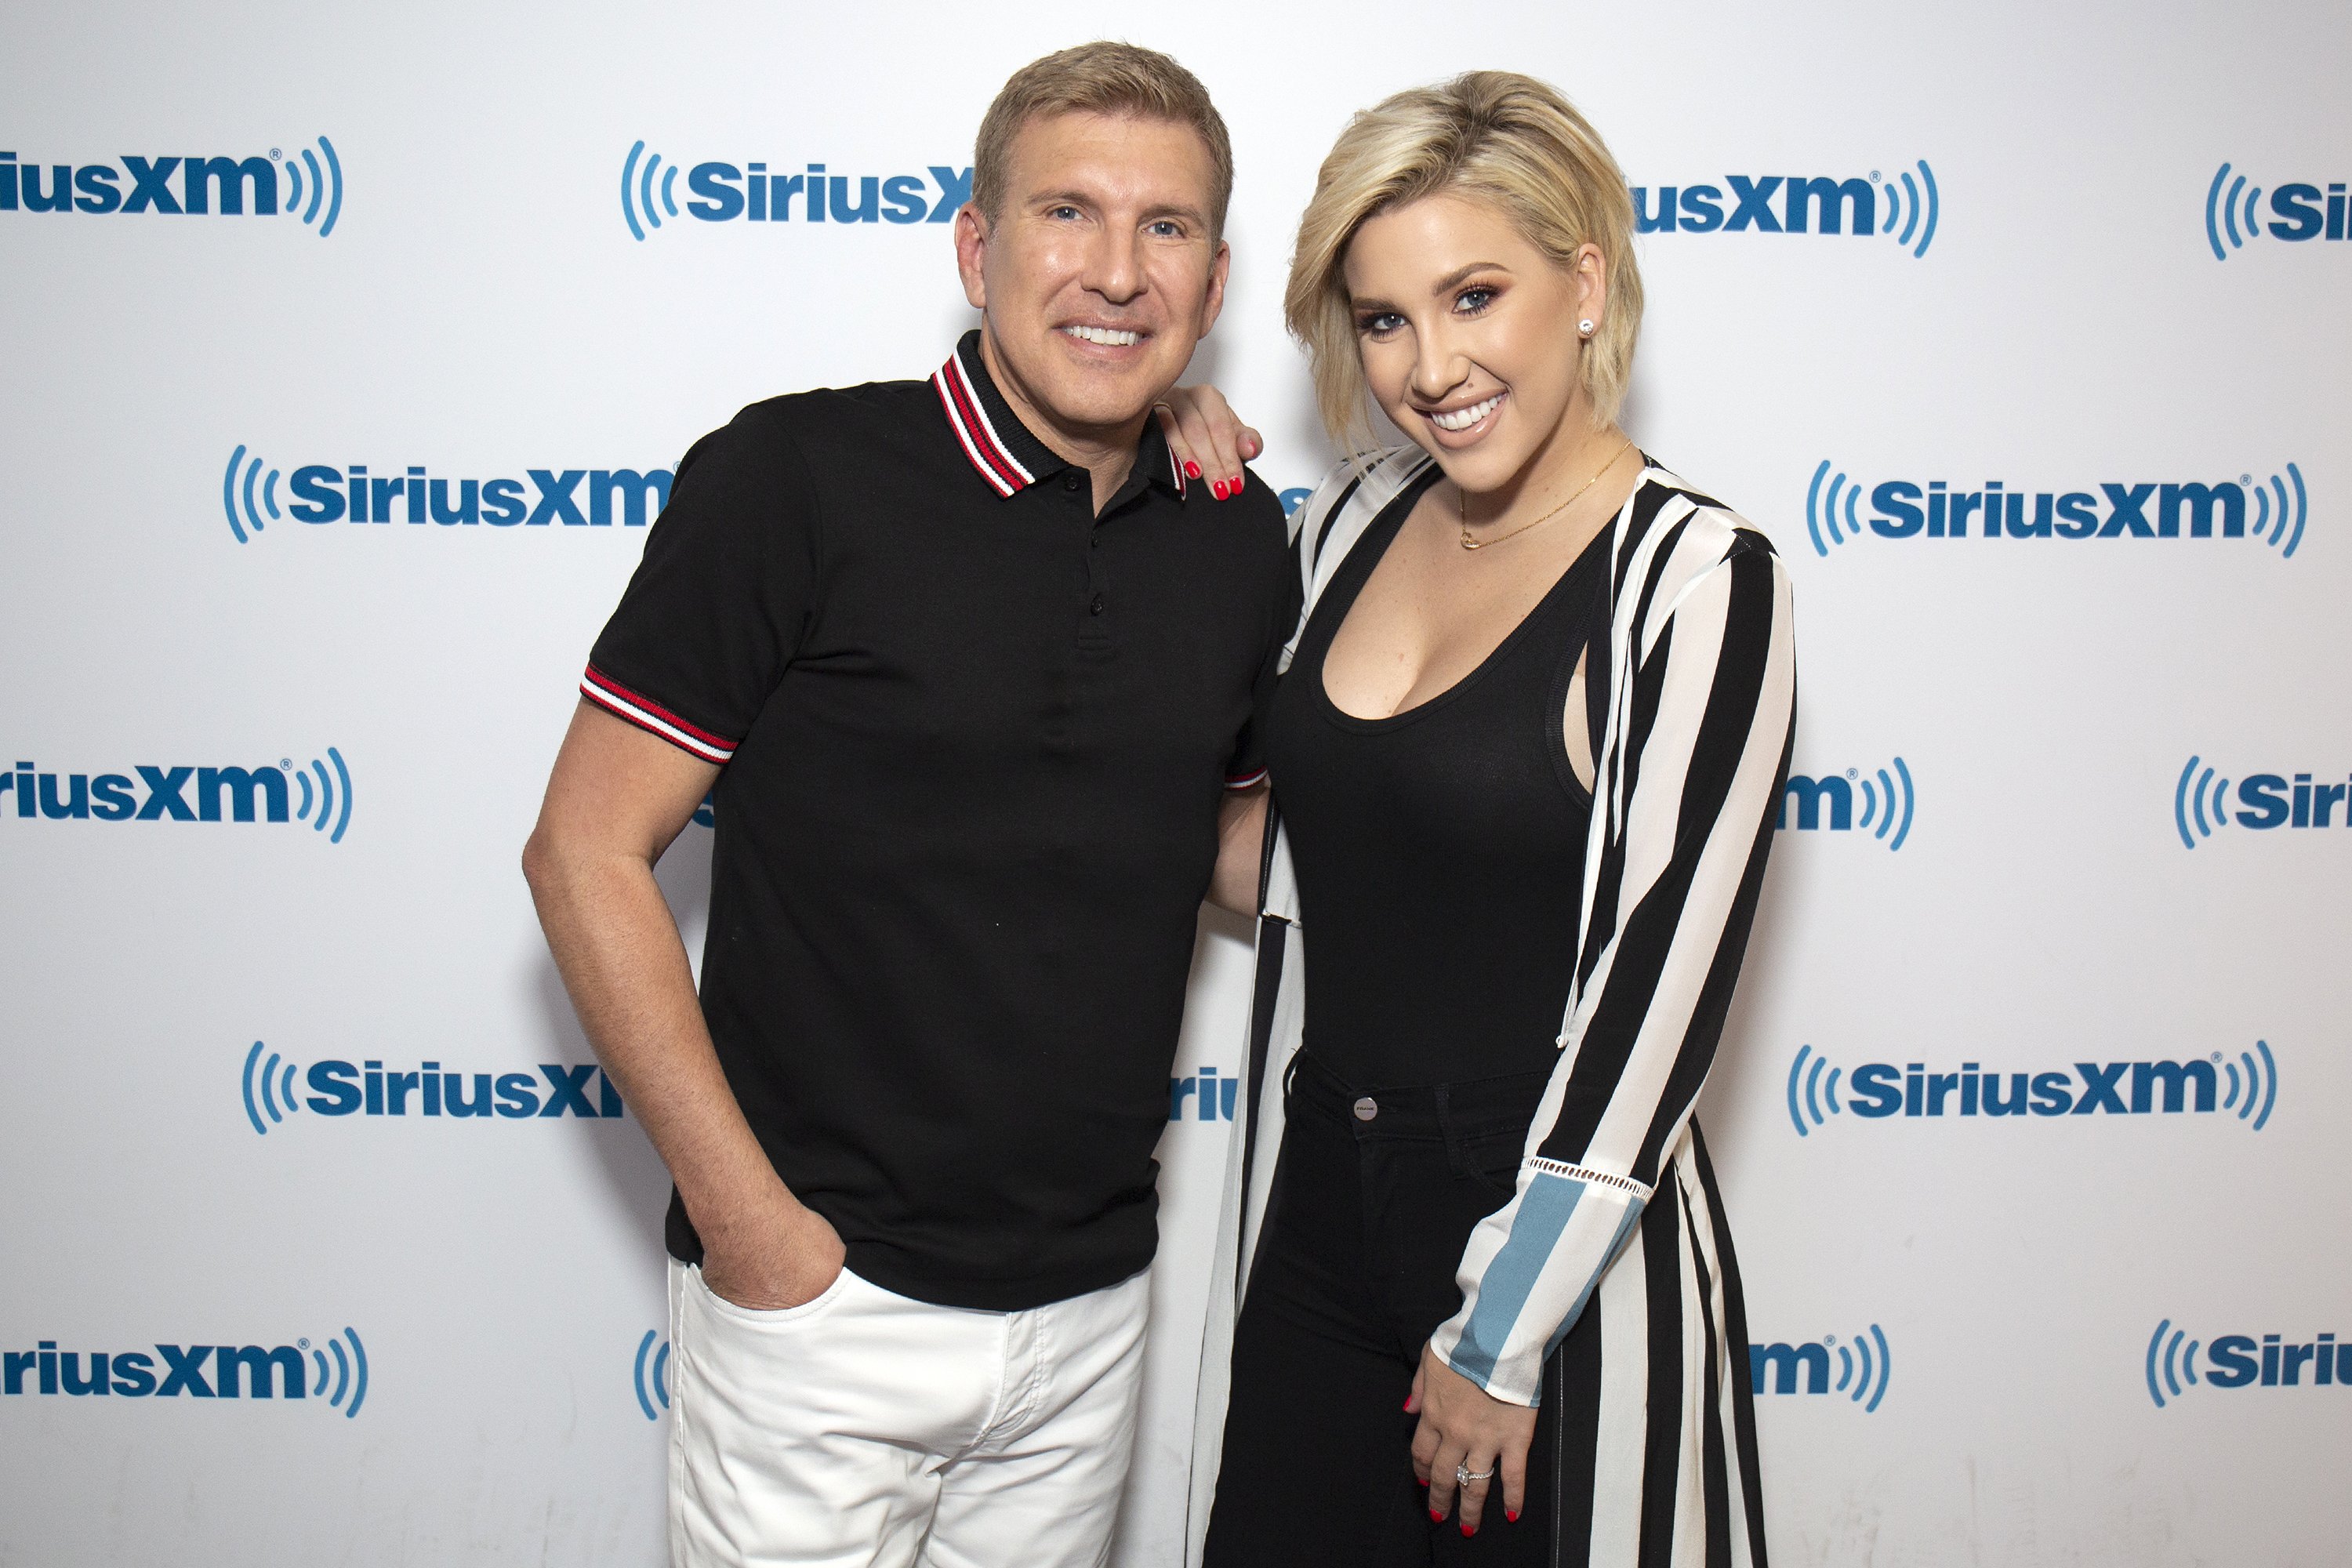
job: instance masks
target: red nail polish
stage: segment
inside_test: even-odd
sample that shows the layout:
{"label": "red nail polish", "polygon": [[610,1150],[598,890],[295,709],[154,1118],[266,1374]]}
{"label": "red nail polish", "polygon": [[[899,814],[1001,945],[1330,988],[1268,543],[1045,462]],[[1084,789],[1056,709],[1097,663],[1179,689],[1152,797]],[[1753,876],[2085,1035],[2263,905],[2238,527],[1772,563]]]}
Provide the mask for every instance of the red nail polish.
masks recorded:
{"label": "red nail polish", "polygon": [[1183,465],[1185,473],[1189,478],[1196,479],[1202,478],[1202,470],[1196,461],[1187,460]]}
{"label": "red nail polish", "polygon": [[1520,1516],[1518,1510],[1506,1510],[1507,1521],[1516,1523]]}
{"label": "red nail polish", "polygon": [[1430,1483],[1428,1479],[1416,1477],[1416,1481],[1417,1485],[1424,1489],[1428,1487]]}
{"label": "red nail polish", "polygon": [[1213,497],[1220,500],[1226,499],[1227,489],[1225,482],[1222,480],[1213,481],[1212,488]]}
{"label": "red nail polish", "polygon": [[1443,1522],[1445,1515],[1433,1507],[1430,1510],[1431,1519],[1434,1522]]}
{"label": "red nail polish", "polygon": [[1460,1527],[1462,1535],[1466,1538],[1474,1536],[1475,1532],[1475,1526],[1465,1522]]}

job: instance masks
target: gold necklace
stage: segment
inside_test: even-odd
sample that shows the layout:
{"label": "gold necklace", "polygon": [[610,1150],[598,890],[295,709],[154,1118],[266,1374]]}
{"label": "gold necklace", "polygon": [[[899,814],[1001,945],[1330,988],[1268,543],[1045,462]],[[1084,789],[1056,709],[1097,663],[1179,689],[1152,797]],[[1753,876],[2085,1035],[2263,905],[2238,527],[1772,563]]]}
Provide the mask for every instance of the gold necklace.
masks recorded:
{"label": "gold necklace", "polygon": [[1482,541],[1474,538],[1466,515],[1466,492],[1457,489],[1461,547],[1466,551],[1476,551],[1506,541],[1533,529],[1566,509],[1591,489],[1633,445],[1629,437],[1612,454],[1601,468],[1568,498],[1535,520],[1500,536]]}

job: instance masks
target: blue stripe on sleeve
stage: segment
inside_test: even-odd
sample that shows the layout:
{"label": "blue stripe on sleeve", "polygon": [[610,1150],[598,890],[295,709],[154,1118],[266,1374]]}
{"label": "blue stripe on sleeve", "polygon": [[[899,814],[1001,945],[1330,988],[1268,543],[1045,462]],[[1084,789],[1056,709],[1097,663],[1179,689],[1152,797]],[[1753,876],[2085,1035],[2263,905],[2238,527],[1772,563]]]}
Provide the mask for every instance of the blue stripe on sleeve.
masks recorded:
{"label": "blue stripe on sleeve", "polygon": [[1454,1370],[1484,1387],[1491,1381],[1496,1363],[1526,1302],[1585,1190],[1586,1183],[1538,1171],[1521,1198],[1507,1241],[1488,1265],[1480,1280],[1477,1304],[1449,1360]]}

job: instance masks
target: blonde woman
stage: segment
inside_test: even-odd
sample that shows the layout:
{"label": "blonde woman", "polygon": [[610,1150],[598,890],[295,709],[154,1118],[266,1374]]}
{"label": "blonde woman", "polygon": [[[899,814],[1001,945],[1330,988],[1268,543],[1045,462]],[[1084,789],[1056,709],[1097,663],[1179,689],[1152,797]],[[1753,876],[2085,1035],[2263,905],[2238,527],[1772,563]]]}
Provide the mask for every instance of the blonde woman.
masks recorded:
{"label": "blonde woman", "polygon": [[[1306,503],[1297,547],[1308,609],[1266,725],[1276,821],[1266,847],[1249,1095],[1256,1115],[1237,1128],[1202,1396],[1191,1546],[1211,1567],[1492,1563],[1712,1565],[1765,1560],[1741,1289],[1720,1197],[1691,1111],[1712,1060],[1756,904],[1792,727],[1794,673],[1787,576],[1764,536],[1647,458],[1617,426],[1643,307],[1624,180],[1593,128],[1553,89],[1524,76],[1484,71],[1394,97],[1354,118],[1324,163],[1292,261],[1286,319],[1310,352],[1323,418],[1350,458]],[[1230,419],[1213,393],[1181,394],[1171,420],[1213,479],[1238,475]],[[1368,402],[1412,443],[1376,449]]]}

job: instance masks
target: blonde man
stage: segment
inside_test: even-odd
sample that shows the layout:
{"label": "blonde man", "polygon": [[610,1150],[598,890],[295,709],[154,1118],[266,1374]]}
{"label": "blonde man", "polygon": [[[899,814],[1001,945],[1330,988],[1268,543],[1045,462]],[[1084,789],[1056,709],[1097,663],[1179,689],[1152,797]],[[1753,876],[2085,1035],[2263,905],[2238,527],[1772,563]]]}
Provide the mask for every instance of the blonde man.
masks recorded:
{"label": "blonde man", "polygon": [[[1132,1447],[1155,1210],[1153,1171],[1195,921],[1221,844],[1261,792],[1253,720],[1297,611],[1280,505],[1255,479],[1190,484],[1150,414],[1218,316],[1227,269],[1228,137],[1201,83],[1164,55],[1102,43],[1042,58],[1011,79],[983,121],[955,247],[965,293],[982,319],[930,376],[755,404],[689,452],[630,588],[596,646],[524,865],[551,946],[589,1037],[668,1164],[674,1388],[670,1530],[673,1563],[1055,1568],[1103,1562]],[[651,867],[715,784],[717,815],[710,924],[699,998]],[[1222,900],[1245,904],[1255,876],[1237,871]]]}

